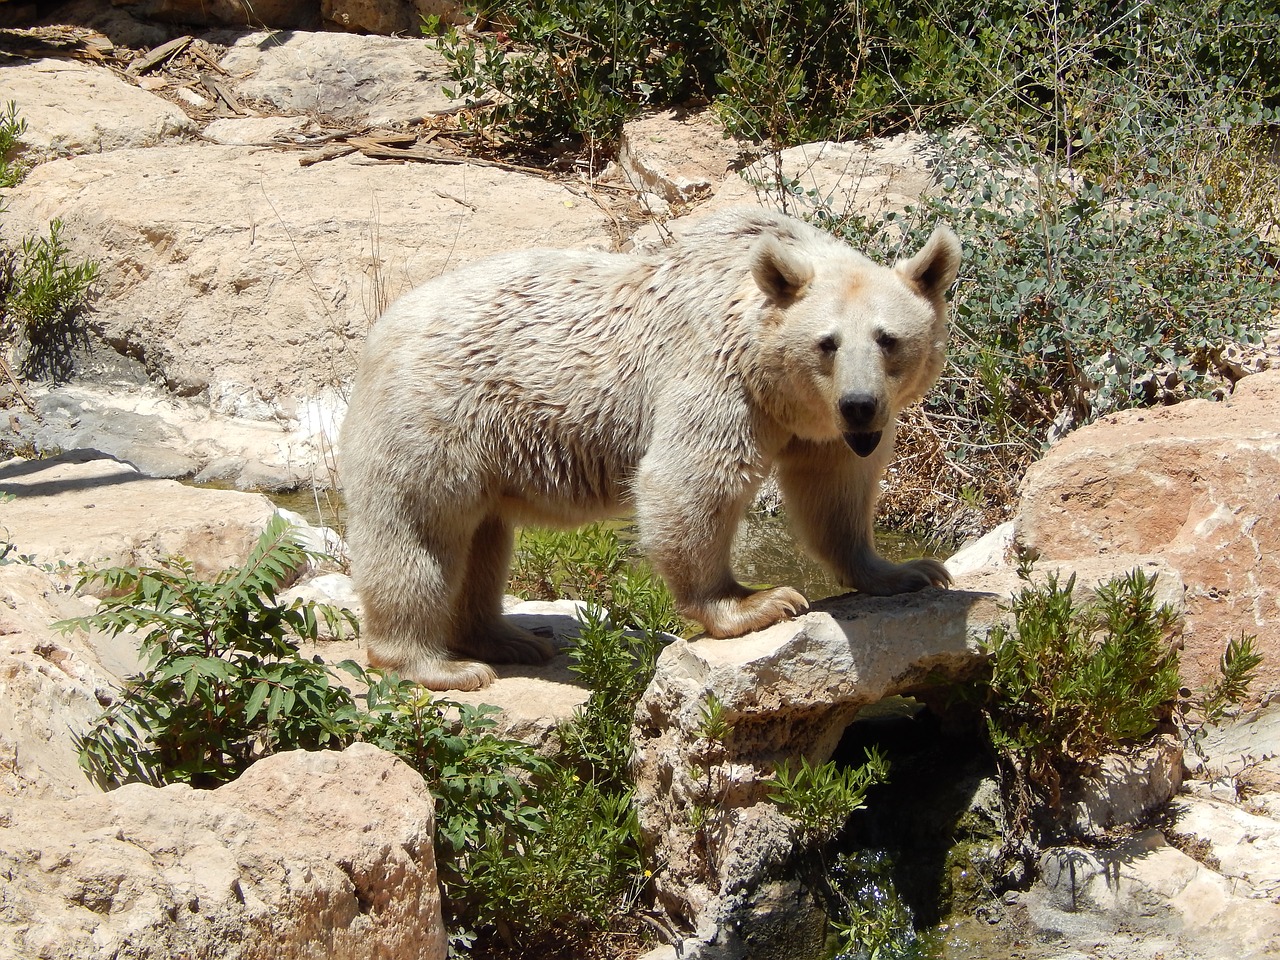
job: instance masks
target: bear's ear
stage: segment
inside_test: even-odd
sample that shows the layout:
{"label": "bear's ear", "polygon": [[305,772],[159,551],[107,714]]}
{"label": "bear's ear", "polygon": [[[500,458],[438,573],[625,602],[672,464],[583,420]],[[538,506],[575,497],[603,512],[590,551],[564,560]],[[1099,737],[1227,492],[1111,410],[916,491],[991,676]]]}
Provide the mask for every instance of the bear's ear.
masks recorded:
{"label": "bear's ear", "polygon": [[958,273],[961,256],[961,243],[949,227],[939,226],[933,232],[921,250],[914,256],[895,265],[895,270],[919,290],[922,296],[930,300],[939,300],[954,281]]}
{"label": "bear's ear", "polygon": [[752,274],[761,291],[770,299],[782,306],[786,306],[803,296],[814,275],[813,265],[800,251],[783,243],[773,235],[764,234],[753,248],[751,263]]}

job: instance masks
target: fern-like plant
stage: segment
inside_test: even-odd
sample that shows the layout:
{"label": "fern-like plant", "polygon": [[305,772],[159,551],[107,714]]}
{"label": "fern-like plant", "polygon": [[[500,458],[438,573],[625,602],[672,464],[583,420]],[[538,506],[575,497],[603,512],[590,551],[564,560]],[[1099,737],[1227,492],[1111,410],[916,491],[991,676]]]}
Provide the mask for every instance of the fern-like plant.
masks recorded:
{"label": "fern-like plant", "polygon": [[359,728],[354,700],[328,669],[299,655],[297,641],[317,639],[323,622],[332,630],[356,627],[350,612],[302,602],[277,603],[277,592],[311,556],[296,540],[288,522],[277,516],[269,523],[245,563],[210,580],[199,579],[189,561],[175,559],[156,569],[118,567],[86,573],[80,586],[97,585],[106,594],[95,614],[59,623],[64,630],[97,628],[113,635],[137,632],[147,669],[129,681],[123,693],[78,740],[81,764],[92,779],[105,787],[136,781],[156,785],[180,781],[206,788],[233,780],[258,757],[283,749],[341,747],[352,741]]}

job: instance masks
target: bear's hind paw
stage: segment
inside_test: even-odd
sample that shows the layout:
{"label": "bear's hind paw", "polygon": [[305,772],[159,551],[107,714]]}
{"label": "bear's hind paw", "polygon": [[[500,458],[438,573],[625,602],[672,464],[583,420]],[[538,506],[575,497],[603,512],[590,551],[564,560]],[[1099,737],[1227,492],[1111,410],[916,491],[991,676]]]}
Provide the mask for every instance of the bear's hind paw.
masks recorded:
{"label": "bear's hind paw", "polygon": [[505,618],[497,622],[489,624],[450,647],[456,654],[492,663],[506,663],[540,665],[550,660],[558,651],[552,641],[520,627]]}
{"label": "bear's hind paw", "polygon": [[399,675],[403,679],[411,680],[431,690],[440,691],[452,690],[463,691],[473,691],[488,687],[497,677],[491,666],[477,661],[430,656],[413,657],[407,660],[380,657],[371,649],[369,656],[370,667]]}

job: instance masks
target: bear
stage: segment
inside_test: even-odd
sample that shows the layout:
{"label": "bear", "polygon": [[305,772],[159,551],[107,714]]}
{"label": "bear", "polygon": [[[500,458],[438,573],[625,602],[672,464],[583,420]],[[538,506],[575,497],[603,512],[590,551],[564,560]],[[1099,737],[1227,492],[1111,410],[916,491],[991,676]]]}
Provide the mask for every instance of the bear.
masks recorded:
{"label": "bear", "polygon": [[732,573],[729,556],[737,525],[769,472],[775,472],[796,538],[848,587],[881,596],[950,584],[944,564],[926,557],[895,565],[875,552],[873,522],[881,478],[893,452],[896,416],[934,384],[943,367],[948,331],[944,296],[958,274],[961,250],[954,232],[940,225],[912,257],[884,267],[806,221],[760,209],[735,208],[707,216],[671,247],[647,254],[538,249],[494,255],[441,276],[400,297],[373,325],[361,355],[339,441],[352,574],[362,604],[369,663],[434,689],[478,690],[496,678],[490,663],[543,663],[555,653],[552,643],[503,619],[502,604],[517,525],[572,526],[629,511],[635,515],[641,548],[670,587],[681,612],[715,638],[733,638],[805,612],[807,599],[789,586],[749,590]]}

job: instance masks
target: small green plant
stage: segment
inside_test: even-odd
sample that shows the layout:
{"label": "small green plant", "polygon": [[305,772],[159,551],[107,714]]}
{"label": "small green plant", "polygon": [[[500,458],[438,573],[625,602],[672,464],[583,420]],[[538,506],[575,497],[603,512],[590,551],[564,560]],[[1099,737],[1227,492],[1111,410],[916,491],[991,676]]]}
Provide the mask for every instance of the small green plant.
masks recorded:
{"label": "small green plant", "polygon": [[874,748],[866,751],[864,764],[854,767],[842,767],[833,762],[812,764],[802,756],[799,766],[793,769],[785,762],[767,782],[768,797],[796,822],[803,842],[812,847],[818,847],[835,837],[853,812],[863,807],[866,793],[874,785],[885,782],[889,773],[887,757]]}
{"label": "small green plant", "polygon": [[99,275],[99,265],[87,259],[74,263],[68,259],[69,250],[63,238],[64,224],[56,218],[50,223],[48,237],[26,237],[18,250],[0,251],[0,332],[6,332],[25,347],[17,364],[20,374],[28,377],[45,376],[60,380],[70,375],[72,364],[72,351],[78,339],[82,338],[80,319],[91,300],[93,286]]}
{"label": "small green plant", "polygon": [[298,655],[296,639],[316,639],[323,623],[335,631],[355,621],[349,614],[296,601],[286,607],[276,602],[276,592],[311,556],[294,539],[289,525],[278,516],[268,525],[245,564],[207,581],[198,578],[189,562],[178,559],[159,569],[114,568],[86,573],[80,586],[96,585],[106,593],[96,613],[59,624],[65,630],[97,628],[114,635],[137,631],[148,666],[78,741],[82,766],[94,781],[106,787],[134,781],[156,785],[181,781],[205,788],[233,780],[257,758],[282,749],[340,747],[350,743],[358,726],[354,701],[327,669]]}
{"label": "small green plant", "polygon": [[573,531],[564,531],[529,528],[520,530],[511,578],[511,590],[526,599],[553,600],[565,597],[600,606],[611,622],[625,627],[679,634],[688,626],[676,611],[674,597],[632,546],[615,527],[601,523],[594,523]]}
{"label": "small green plant", "polygon": [[1064,789],[1093,768],[1102,755],[1122,744],[1149,736],[1161,722],[1169,720],[1180,689],[1177,652],[1169,640],[1177,618],[1172,608],[1155,603],[1155,579],[1138,569],[1097,588],[1094,600],[1082,603],[1074,596],[1075,576],[1063,583],[1052,573],[1040,584],[1029,583],[1012,601],[1014,627],[998,626],[992,630],[985,648],[991,659],[991,678],[983,709],[992,746],[1009,773],[1022,807],[1058,811]]}
{"label": "small green plant", "polygon": [[26,174],[26,168],[13,157],[27,127],[26,120],[18,116],[17,106],[14,101],[8,101],[0,115],[0,188],[12,187],[18,184]]}

